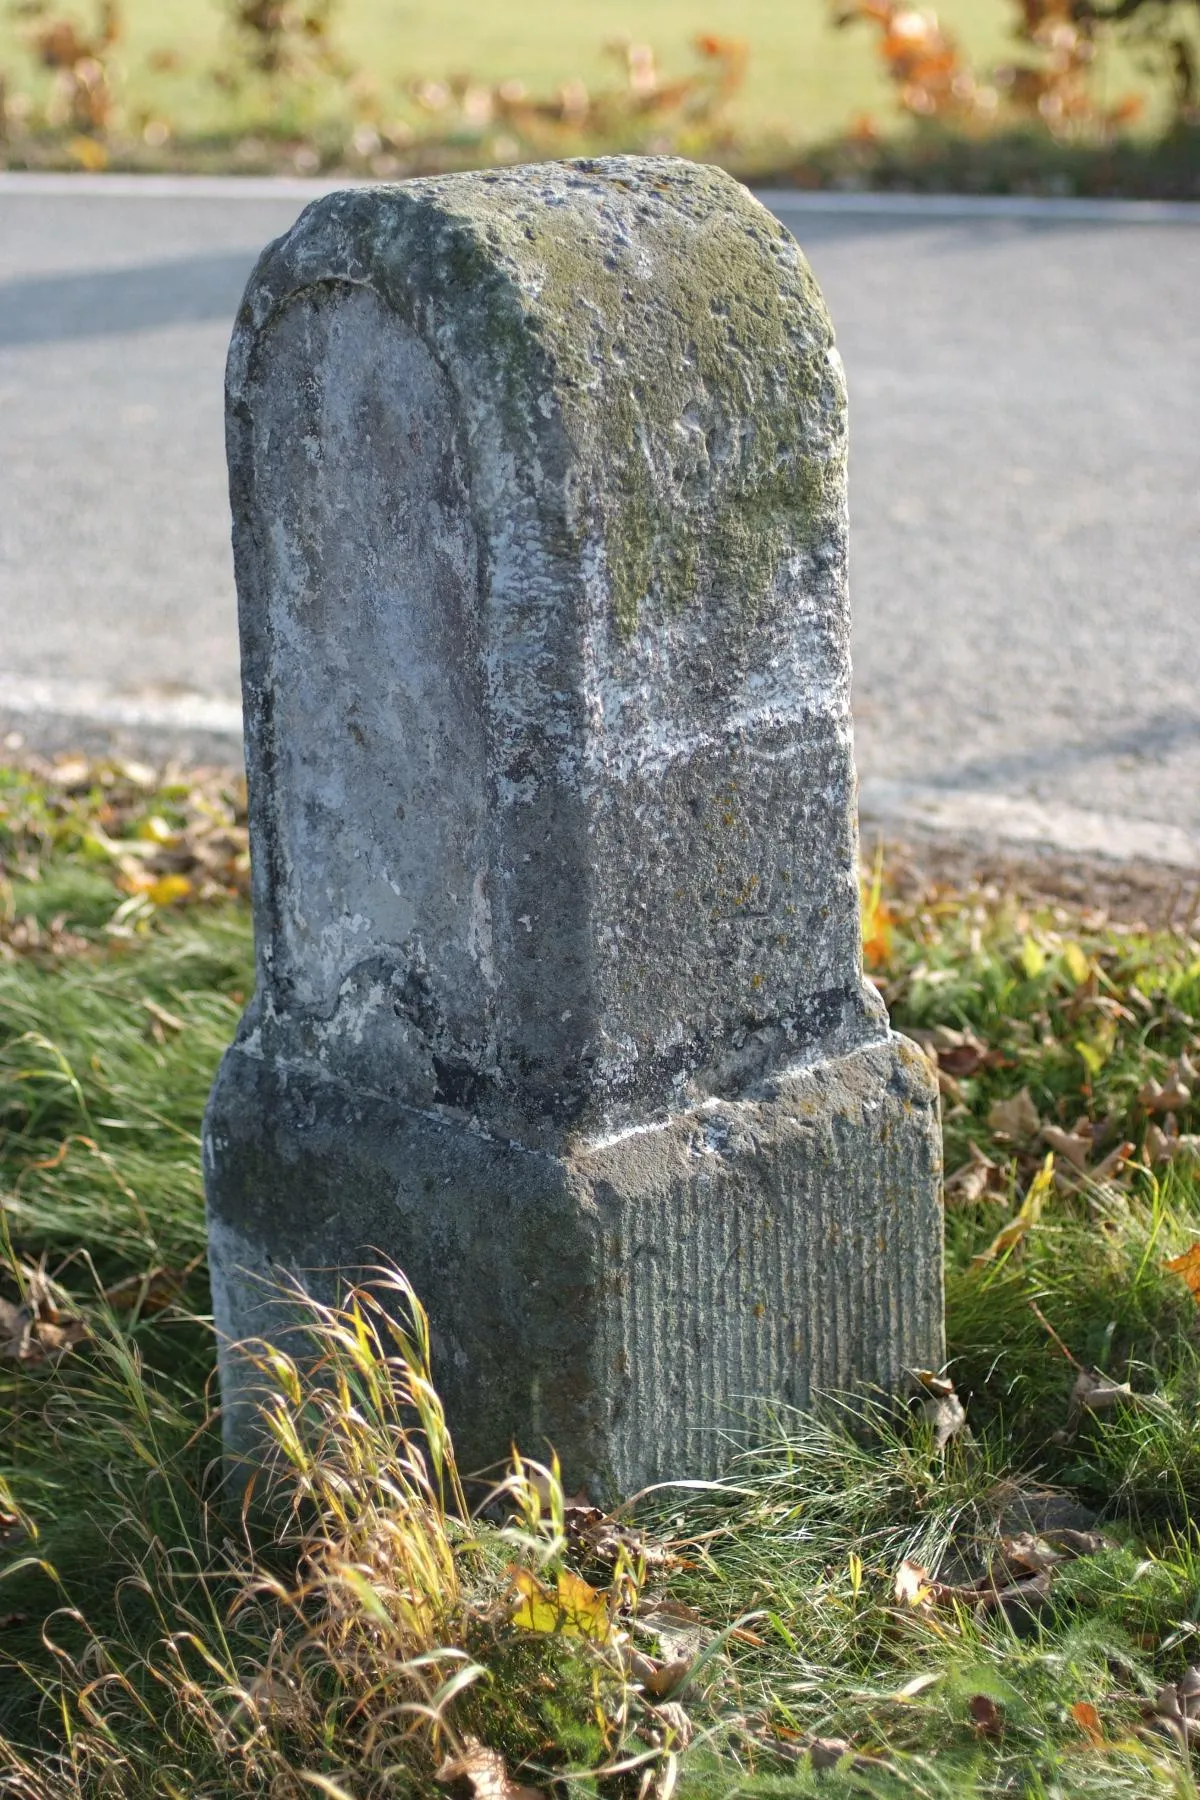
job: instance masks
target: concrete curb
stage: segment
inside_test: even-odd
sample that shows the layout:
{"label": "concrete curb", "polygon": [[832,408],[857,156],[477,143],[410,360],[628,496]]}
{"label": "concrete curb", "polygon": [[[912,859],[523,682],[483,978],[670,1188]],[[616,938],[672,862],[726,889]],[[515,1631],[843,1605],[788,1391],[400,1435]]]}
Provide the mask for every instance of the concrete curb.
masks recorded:
{"label": "concrete curb", "polygon": [[931,838],[1034,851],[1104,863],[1144,863],[1200,873],[1200,839],[1172,824],[1040,802],[1023,796],[867,779],[860,787],[860,820],[882,832],[914,831]]}

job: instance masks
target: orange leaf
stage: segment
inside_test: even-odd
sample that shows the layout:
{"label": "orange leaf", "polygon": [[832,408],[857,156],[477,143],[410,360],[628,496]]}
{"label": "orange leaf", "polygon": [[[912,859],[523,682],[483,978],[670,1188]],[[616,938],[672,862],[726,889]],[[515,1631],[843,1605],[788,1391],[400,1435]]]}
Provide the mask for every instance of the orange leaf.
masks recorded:
{"label": "orange leaf", "polygon": [[1179,1275],[1184,1281],[1195,1298],[1200,1302],[1200,1241],[1197,1241],[1187,1250],[1180,1255],[1165,1262],[1164,1266],[1167,1271]]}
{"label": "orange leaf", "polygon": [[1072,1705],[1069,1710],[1071,1716],[1090,1741],[1093,1746],[1100,1747],[1105,1744],[1105,1735],[1099,1715],[1094,1705],[1088,1702],[1079,1702]]}

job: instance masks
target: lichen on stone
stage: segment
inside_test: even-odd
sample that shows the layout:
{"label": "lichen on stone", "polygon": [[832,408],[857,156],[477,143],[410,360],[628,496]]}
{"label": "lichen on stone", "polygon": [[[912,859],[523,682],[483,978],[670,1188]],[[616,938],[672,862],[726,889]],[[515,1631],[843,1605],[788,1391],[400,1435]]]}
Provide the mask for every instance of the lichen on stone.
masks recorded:
{"label": "lichen on stone", "polygon": [[[488,277],[488,337],[481,350],[518,407],[534,360],[545,358],[581,470],[583,531],[600,544],[618,633],[631,635],[647,602],[671,612],[700,595],[757,606],[786,556],[810,546],[829,526],[844,459],[844,394],[827,314],[803,256],[783,228],[722,172],[662,160],[654,181],[634,183],[623,158],[560,166],[544,185],[501,177],[476,212],[461,187],[452,197],[457,231],[445,239],[446,277],[466,293]],[[629,229],[630,194],[638,197],[652,228],[635,236]],[[507,271],[513,290],[507,305],[496,305],[496,269]]]}

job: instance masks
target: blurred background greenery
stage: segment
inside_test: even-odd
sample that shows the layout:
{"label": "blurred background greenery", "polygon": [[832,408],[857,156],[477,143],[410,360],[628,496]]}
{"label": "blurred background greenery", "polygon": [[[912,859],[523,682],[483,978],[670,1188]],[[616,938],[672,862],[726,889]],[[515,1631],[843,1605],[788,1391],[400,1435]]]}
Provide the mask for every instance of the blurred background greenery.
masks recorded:
{"label": "blurred background greenery", "polygon": [[[911,181],[973,186],[1023,186],[1050,170],[1052,187],[1120,187],[1140,157],[1143,185],[1196,192],[1200,119],[1200,8],[1191,0],[943,0],[936,10],[898,0],[597,0],[444,0],[433,6],[406,0],[9,0],[0,18],[0,75],[5,83],[0,153],[10,166],[286,168],[303,174],[341,167],[386,178],[438,168],[603,150],[674,151],[723,161],[737,172],[812,185]],[[1170,177],[1147,173],[1162,145],[1170,144]]]}

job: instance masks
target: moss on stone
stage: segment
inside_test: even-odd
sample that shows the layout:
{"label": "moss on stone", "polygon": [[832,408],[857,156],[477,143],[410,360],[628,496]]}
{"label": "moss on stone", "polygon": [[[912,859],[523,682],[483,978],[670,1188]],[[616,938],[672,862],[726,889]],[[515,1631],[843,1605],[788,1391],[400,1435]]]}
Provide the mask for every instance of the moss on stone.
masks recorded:
{"label": "moss on stone", "polygon": [[783,560],[815,542],[833,524],[844,445],[844,399],[827,316],[807,264],[783,229],[722,172],[664,162],[650,198],[653,229],[635,244],[615,224],[611,243],[597,232],[597,209],[570,205],[569,184],[631,189],[619,159],[565,166],[569,193],[540,197],[527,181],[516,204],[466,210],[458,191],[460,231],[445,245],[445,273],[466,295],[485,276],[506,267],[524,307],[489,302],[486,353],[500,384],[519,411],[533,391],[531,358],[552,363],[565,423],[581,459],[587,529],[603,544],[614,619],[622,636],[633,634],[646,601],[673,611],[702,593],[755,610],[768,593]]}

